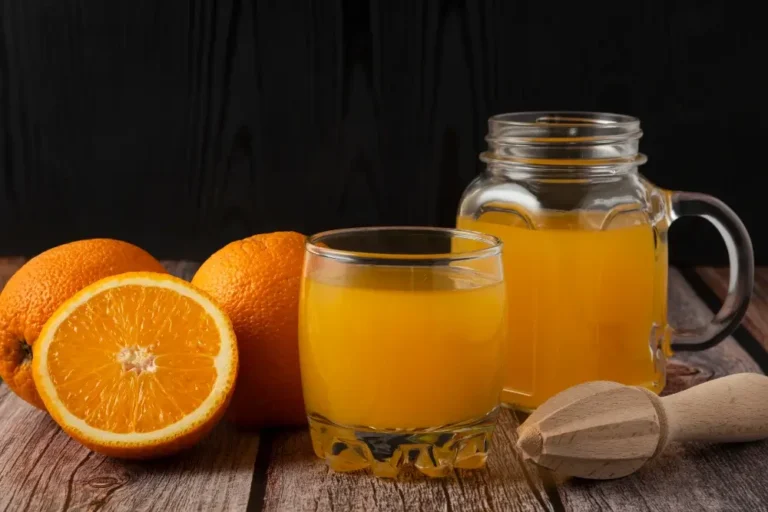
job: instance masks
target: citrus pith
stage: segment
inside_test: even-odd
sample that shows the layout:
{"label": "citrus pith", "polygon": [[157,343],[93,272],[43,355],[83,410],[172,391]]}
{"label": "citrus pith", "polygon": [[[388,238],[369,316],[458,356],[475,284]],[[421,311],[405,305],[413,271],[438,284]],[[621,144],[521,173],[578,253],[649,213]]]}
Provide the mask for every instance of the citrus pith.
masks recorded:
{"label": "citrus pith", "polygon": [[48,320],[34,346],[33,377],[43,402],[53,418],[68,434],[95,451],[113,456],[129,458],[148,458],[170,454],[197,443],[221,417],[232,394],[238,367],[237,344],[229,319],[214,301],[185,281],[165,274],[138,272],[106,278],[87,287],[65,302]]}

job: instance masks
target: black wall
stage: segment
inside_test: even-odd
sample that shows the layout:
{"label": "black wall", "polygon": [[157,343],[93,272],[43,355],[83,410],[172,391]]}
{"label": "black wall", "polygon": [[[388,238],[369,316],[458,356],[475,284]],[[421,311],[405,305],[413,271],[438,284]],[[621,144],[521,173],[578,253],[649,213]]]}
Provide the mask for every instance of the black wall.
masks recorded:
{"label": "black wall", "polygon": [[[476,156],[483,148],[487,117],[495,113],[539,109],[602,110],[640,116],[646,134],[641,148],[651,158],[643,173],[662,187],[713,193],[731,205],[748,225],[760,263],[768,264],[768,244],[762,233],[765,164],[767,96],[765,29],[758,14],[736,1],[684,7],[678,2],[443,1],[389,0],[370,1],[128,0],[3,0],[0,14],[0,254],[33,254],[55,244],[82,237],[109,236],[133,241],[161,257],[203,258],[230,240],[266,230],[291,229],[308,233],[332,227],[377,224],[452,224],[460,193],[482,167]],[[678,263],[724,263],[725,251],[714,230],[701,220],[672,229],[672,256]]]}

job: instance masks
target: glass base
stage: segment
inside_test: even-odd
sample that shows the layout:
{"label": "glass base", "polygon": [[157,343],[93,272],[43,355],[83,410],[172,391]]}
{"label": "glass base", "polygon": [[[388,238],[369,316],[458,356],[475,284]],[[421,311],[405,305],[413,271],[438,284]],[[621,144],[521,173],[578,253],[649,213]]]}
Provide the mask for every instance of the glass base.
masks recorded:
{"label": "glass base", "polygon": [[489,453],[490,443],[498,412],[498,407],[484,417],[463,423],[426,429],[400,430],[379,430],[366,427],[352,427],[339,425],[318,414],[310,414],[308,418],[313,447],[316,455],[327,462],[333,471],[346,472],[370,468],[377,477],[395,478],[404,466],[410,465],[429,477],[443,477],[449,475],[454,468],[475,469],[484,467]]}

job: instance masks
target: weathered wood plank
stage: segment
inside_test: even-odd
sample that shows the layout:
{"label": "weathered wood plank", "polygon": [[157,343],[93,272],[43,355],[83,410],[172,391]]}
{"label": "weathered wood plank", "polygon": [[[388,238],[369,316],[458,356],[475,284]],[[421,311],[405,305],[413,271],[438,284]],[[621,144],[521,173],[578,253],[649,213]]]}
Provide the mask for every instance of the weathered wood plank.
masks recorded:
{"label": "weathered wood plank", "polygon": [[[168,272],[183,279],[190,280],[200,265],[200,263],[186,260],[163,260],[161,262]],[[25,262],[25,258],[17,257],[9,257],[5,258],[0,258],[0,289],[1,291],[7,281]]]}
{"label": "weathered wood plank", "polygon": [[[0,257],[0,292],[1,292],[9,278],[23,265],[25,258],[19,257]],[[0,378],[0,385],[2,385],[2,378]]]}
{"label": "weathered wood plank", "polygon": [[9,278],[21,267],[25,260],[25,258],[17,257],[9,257],[7,258],[0,258],[0,291],[2,289]]}
{"label": "weathered wood plank", "polygon": [[[764,267],[756,269],[755,278],[755,284],[751,301],[744,320],[743,325],[762,346],[768,351],[768,268]],[[727,294],[729,273],[728,268],[700,267],[695,269],[701,277],[721,299]]]}
{"label": "weathered wood plank", "polygon": [[409,471],[396,480],[378,479],[366,472],[346,473],[333,473],[313,453],[308,432],[304,429],[278,433],[272,443],[271,464],[268,475],[264,511],[340,511],[374,510],[401,511],[475,511],[496,510],[501,511],[548,510],[551,506],[534,467],[522,463],[515,449],[517,421],[511,411],[503,411],[487,468],[479,471],[456,471],[452,477],[444,479],[428,479]]}
{"label": "weathered wood plank", "polygon": [[[306,430],[274,432],[263,510],[543,510],[556,508],[560,499],[567,510],[674,510],[689,508],[708,510],[755,509],[768,498],[760,477],[768,470],[768,444],[754,443],[737,446],[678,445],[633,476],[608,483],[557,479],[519,460],[514,447],[517,420],[511,412],[503,412],[488,467],[481,471],[460,471],[446,480],[429,480],[410,473],[396,481],[378,480],[367,474],[334,474],[314,458]],[[70,508],[76,509],[139,510],[154,508],[242,510],[247,503],[259,436],[234,431],[224,424],[197,448],[176,458],[148,463],[128,463],[102,457],[85,450],[60,431],[46,415],[27,406],[0,385],[0,508],[39,510]],[[732,338],[704,353],[677,354],[668,366],[668,393],[716,377],[740,371],[759,371],[757,366]],[[712,315],[675,270],[670,274],[670,317],[674,324],[704,323]],[[163,261],[169,271],[189,280],[198,266],[193,262]],[[0,260],[0,279],[10,275],[22,260]]]}
{"label": "weathered wood plank", "polygon": [[[431,480],[410,474],[396,481],[379,480],[366,473],[341,474],[331,473],[312,453],[308,434],[305,430],[277,433],[272,446],[264,510],[366,510],[379,508],[389,510],[516,510],[557,508],[561,503],[567,510],[679,510],[688,508],[714,510],[754,508],[768,498],[768,493],[756,483],[768,468],[768,442],[737,446],[677,445],[636,474],[624,479],[607,482],[595,482],[557,478],[520,460],[514,446],[517,421],[511,412],[505,410],[496,433],[494,451],[485,470],[473,472],[459,471],[446,480]],[[733,339],[728,339],[717,347],[701,353],[680,353],[669,362],[667,394],[716,377],[743,371],[759,372],[759,368]],[[707,321],[713,315],[697,297],[679,273],[673,270],[670,276],[670,320],[675,325],[695,325]]]}
{"label": "weathered wood plank", "polygon": [[258,444],[258,435],[234,431],[230,425],[222,424],[199,445],[187,452],[164,460],[145,462],[127,462],[98,455],[83,447],[63,433],[46,414],[27,405],[10,392],[6,386],[0,386],[0,510],[194,510],[242,511],[246,508]]}
{"label": "weathered wood plank", "polygon": [[[129,462],[103,457],[84,448],[64,434],[46,414],[28,406],[0,383],[0,501],[0,510],[202,510],[243,511],[247,505],[259,440],[259,434],[235,431],[229,424],[221,424],[199,445],[185,453],[159,461]],[[191,278],[198,264],[184,261],[164,261],[164,265],[171,273],[186,279]],[[2,259],[0,263],[0,287],[21,263],[22,259]]]}
{"label": "weathered wood plank", "polygon": [[[680,353],[673,357],[673,361],[681,362],[711,374],[710,379],[738,372],[761,372],[759,367],[731,336],[711,349],[700,352]],[[687,326],[702,325],[710,321],[714,314],[696,294],[678,271],[673,269],[670,273],[669,280],[669,315],[672,325],[683,325]]]}
{"label": "weathered wood plank", "polygon": [[[665,511],[694,510],[760,510],[768,501],[768,490],[764,484],[764,476],[768,470],[768,441],[738,445],[709,445],[694,443],[674,445],[657,460],[649,463],[638,472],[623,479],[601,482],[574,479],[559,481],[558,491],[565,506],[568,510]],[[670,365],[674,370],[669,379],[668,388],[677,391],[696,383],[736,372],[760,372],[759,367],[731,337],[710,350],[696,353],[680,353],[674,356]],[[669,277],[670,319],[673,325],[701,325],[712,317],[712,313],[699,298],[676,270],[672,270]]]}
{"label": "weathered wood plank", "polygon": [[161,263],[169,273],[186,280],[191,280],[197,270],[200,266],[200,263],[186,260],[162,260]]}

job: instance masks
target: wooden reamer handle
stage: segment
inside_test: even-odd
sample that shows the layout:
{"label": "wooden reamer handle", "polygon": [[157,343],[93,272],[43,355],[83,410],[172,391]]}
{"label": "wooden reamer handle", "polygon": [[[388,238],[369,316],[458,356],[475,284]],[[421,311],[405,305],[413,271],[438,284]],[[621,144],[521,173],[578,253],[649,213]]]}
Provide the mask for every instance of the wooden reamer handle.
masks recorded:
{"label": "wooden reamer handle", "polygon": [[662,439],[657,454],[671,441],[742,442],[768,438],[768,376],[752,373],[740,373],[720,378],[704,383],[670,396],[654,400],[660,418]]}

